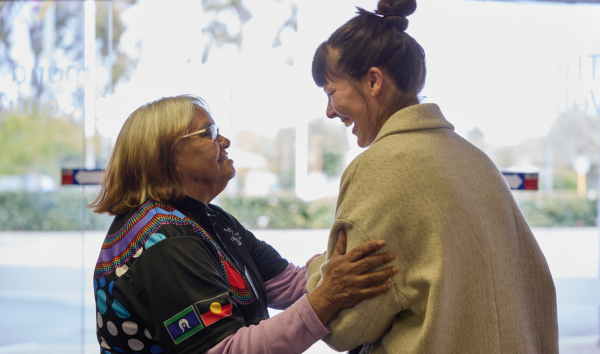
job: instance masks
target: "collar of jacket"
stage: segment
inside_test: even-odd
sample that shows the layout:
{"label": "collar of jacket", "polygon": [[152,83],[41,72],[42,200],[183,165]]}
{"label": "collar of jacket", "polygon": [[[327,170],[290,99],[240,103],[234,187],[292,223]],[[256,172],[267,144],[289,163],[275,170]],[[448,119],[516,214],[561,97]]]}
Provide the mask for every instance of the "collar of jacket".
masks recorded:
{"label": "collar of jacket", "polygon": [[202,224],[214,226],[216,223],[218,215],[217,211],[211,208],[210,205],[206,205],[203,203],[189,196],[187,196],[180,200],[172,201],[171,204],[179,210],[190,212],[196,215],[199,219]]}
{"label": "collar of jacket", "polygon": [[454,126],[445,119],[438,105],[430,103],[409,106],[398,111],[391,116],[385,123],[374,140],[373,144],[389,135],[406,132],[429,129],[436,129],[441,128],[454,130]]}

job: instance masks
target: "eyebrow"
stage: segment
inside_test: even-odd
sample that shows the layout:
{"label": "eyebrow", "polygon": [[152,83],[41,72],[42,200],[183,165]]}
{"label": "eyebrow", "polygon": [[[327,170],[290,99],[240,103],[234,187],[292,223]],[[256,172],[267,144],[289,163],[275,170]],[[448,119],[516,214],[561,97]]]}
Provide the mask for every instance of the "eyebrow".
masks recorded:
{"label": "eyebrow", "polygon": [[198,130],[206,129],[210,127],[211,125],[215,124],[214,122],[212,123],[208,123],[203,126],[199,129]]}

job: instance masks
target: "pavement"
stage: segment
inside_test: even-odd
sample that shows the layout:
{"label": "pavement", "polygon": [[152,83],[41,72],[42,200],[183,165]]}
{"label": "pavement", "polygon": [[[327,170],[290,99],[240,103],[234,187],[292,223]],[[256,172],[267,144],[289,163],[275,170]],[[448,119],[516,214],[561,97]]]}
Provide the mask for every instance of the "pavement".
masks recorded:
{"label": "pavement", "polygon": [[[95,312],[92,281],[93,268],[104,236],[101,232],[0,232],[0,354],[42,354],[98,353],[99,349],[95,335]],[[599,301],[580,299],[577,294],[597,291],[585,289],[586,281],[598,279],[600,241],[598,228],[538,228],[533,231],[546,257],[557,286],[559,297],[558,315],[560,336],[560,350],[562,354],[600,353]],[[312,256],[325,250],[329,230],[256,230],[255,234],[275,247],[280,253],[294,264],[302,265]],[[309,354],[335,353],[320,341],[308,350]],[[571,281],[566,289],[559,288],[564,279]]]}

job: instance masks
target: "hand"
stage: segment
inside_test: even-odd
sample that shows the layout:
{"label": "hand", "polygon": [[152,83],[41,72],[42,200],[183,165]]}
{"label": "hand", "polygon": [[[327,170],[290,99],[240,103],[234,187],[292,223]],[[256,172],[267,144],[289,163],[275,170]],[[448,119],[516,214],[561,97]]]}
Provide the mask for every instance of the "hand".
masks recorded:
{"label": "hand", "polygon": [[317,254],[312,257],[307,261],[306,265],[307,269],[313,261],[319,257],[325,254],[326,252],[321,253],[323,254]]}
{"label": "hand", "polygon": [[382,248],[386,243],[381,240],[370,241],[358,246],[346,254],[346,235],[344,230],[340,230],[339,237],[322,282],[309,296],[308,300],[322,323],[326,325],[333,316],[343,308],[351,307],[364,299],[378,295],[385,292],[391,288],[391,282],[381,282],[389,278],[398,271],[396,267],[391,267],[375,272],[367,272],[374,268],[389,262],[396,256],[391,253],[386,252],[367,257],[366,256]]}

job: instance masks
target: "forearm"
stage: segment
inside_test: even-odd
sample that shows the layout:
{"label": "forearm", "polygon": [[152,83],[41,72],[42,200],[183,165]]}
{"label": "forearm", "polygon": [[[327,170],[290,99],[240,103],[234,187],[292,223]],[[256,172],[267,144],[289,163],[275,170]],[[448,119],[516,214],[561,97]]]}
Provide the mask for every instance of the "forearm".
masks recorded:
{"label": "forearm", "polygon": [[204,354],[254,354],[287,353],[291,354],[302,353],[330,332],[321,322],[305,295],[286,310],[275,316],[256,325],[241,328],[235,333],[231,335],[209,350]]}
{"label": "forearm", "polygon": [[282,273],[269,281],[265,282],[265,286],[267,293],[267,305],[271,308],[282,310],[287,308],[295,302],[306,293],[306,267],[297,267],[291,263],[290,263]]}

